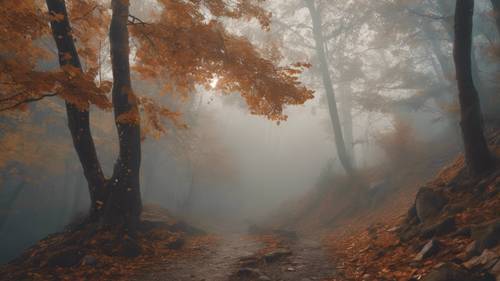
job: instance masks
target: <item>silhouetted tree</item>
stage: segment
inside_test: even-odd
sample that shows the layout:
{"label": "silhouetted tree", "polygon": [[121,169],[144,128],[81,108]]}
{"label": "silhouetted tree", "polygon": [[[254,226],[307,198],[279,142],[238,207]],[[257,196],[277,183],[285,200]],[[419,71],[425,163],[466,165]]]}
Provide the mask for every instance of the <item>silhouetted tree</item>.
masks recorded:
{"label": "silhouetted tree", "polygon": [[478,94],[472,77],[471,66],[472,30],[473,24],[474,0],[457,0],[455,12],[455,29],[454,48],[453,52],[455,64],[461,112],[461,122],[460,122],[464,144],[466,163],[470,172],[475,175],[479,174],[488,170],[493,166],[493,159],[490,153],[484,136],[482,116]]}

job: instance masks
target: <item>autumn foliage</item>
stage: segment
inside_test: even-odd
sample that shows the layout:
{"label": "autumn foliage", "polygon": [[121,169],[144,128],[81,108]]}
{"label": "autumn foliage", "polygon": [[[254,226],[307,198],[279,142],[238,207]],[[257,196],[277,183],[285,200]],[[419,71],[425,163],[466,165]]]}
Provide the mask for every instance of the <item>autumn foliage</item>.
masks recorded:
{"label": "autumn foliage", "polygon": [[[225,28],[224,19],[243,20],[255,19],[265,31],[269,29],[271,15],[259,6],[259,1],[238,1],[232,6],[223,1],[190,1],[160,0],[158,12],[146,19],[139,19],[131,15],[129,26],[134,42],[133,48],[136,53],[136,60],[132,68],[144,78],[162,82],[165,93],[187,95],[195,91],[195,85],[202,85],[208,88],[213,79],[218,79],[217,90],[226,93],[240,93],[247,102],[252,113],[266,116],[274,120],[282,120],[286,118],[283,113],[283,107],[288,104],[301,104],[312,97],[313,92],[300,85],[298,78],[301,70],[309,65],[300,63],[285,67],[265,58],[247,39],[233,34]],[[82,0],[66,2],[79,55],[85,66],[83,73],[71,66],[66,66],[60,69],[51,65],[57,54],[52,45],[48,24],[49,20],[59,20],[61,15],[47,13],[43,1],[1,1],[0,14],[4,20],[0,24],[0,29],[5,30],[0,46],[0,111],[23,108],[26,103],[39,100],[47,96],[58,96],[84,109],[93,104],[108,110],[111,105],[107,95],[110,90],[111,81],[105,81],[101,76],[106,63],[101,54],[105,50],[107,30],[110,16],[106,4],[100,1]],[[169,119],[175,116],[168,109],[153,105],[147,94],[141,100],[141,111],[148,113],[151,119],[154,113]],[[158,121],[153,121],[152,125],[158,125]]]}
{"label": "autumn foliage", "polygon": [[[287,120],[283,110],[286,105],[303,103],[312,97],[312,92],[300,84],[299,75],[309,64],[299,63],[289,66],[280,66],[278,61],[267,58],[245,38],[231,34],[224,21],[233,20],[257,21],[264,31],[270,28],[270,14],[260,7],[261,1],[240,0],[235,2],[162,0],[152,3],[157,9],[143,19],[130,13],[130,1],[114,0],[110,3],[88,0],[65,1],[61,0],[27,1],[19,3],[2,1],[0,14],[5,20],[0,25],[6,35],[0,43],[0,112],[28,109],[27,104],[51,96],[57,96],[65,100],[71,136],[88,182],[91,201],[91,219],[96,220],[106,213],[108,223],[117,220],[121,216],[132,225],[141,208],[139,175],[141,158],[140,139],[148,135],[162,135],[165,131],[165,120],[173,121],[174,126],[183,126],[179,114],[160,102],[162,94],[168,93],[187,98],[200,85],[208,89],[214,79],[218,80],[216,90],[226,94],[239,93],[247,103],[251,112],[278,121]],[[103,174],[89,125],[90,105],[106,110],[113,109],[119,138],[120,150],[112,175],[109,179]],[[156,96],[135,91],[132,79],[140,79],[152,84],[159,84],[163,90]]]}
{"label": "autumn foliage", "polygon": [[[87,108],[89,104],[94,104],[102,108],[109,108],[110,104],[105,94],[110,90],[110,83],[98,83],[94,81],[97,69],[91,64],[92,57],[87,45],[90,37],[82,37],[80,47],[88,59],[88,66],[85,73],[81,73],[78,69],[68,66],[61,69],[47,69],[48,62],[56,58],[56,53],[50,45],[50,31],[47,24],[51,20],[58,20],[59,15],[50,15],[44,10],[41,1],[2,1],[0,8],[0,14],[4,20],[0,24],[3,38],[0,43],[0,111],[23,108],[26,103],[39,100],[47,96],[58,96],[82,108]],[[82,25],[76,24],[75,33],[79,34],[79,26],[91,33],[100,28],[96,24],[88,25],[88,23],[96,18],[87,16],[86,23],[80,21]],[[85,1],[76,1],[71,7],[85,12],[90,4]]]}

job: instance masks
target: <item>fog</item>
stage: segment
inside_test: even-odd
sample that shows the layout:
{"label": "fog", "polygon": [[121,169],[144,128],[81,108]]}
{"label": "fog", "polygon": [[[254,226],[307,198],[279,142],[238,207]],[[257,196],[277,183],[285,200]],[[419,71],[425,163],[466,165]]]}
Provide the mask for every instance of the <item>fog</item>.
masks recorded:
{"label": "fog", "polygon": [[[262,31],[255,21],[246,22],[224,21],[228,29],[247,38],[269,56],[275,46],[281,53],[280,66],[300,61],[309,62],[313,65],[301,74],[301,82],[315,91],[314,98],[301,105],[288,105],[284,112],[288,117],[286,121],[278,122],[250,113],[246,102],[236,93],[227,96],[217,91],[215,79],[212,89],[199,88],[188,97],[180,99],[174,94],[163,97],[164,101],[181,114],[185,129],[168,122],[166,134],[158,137],[147,136],[142,144],[141,191],[144,203],[160,205],[174,214],[207,228],[222,231],[243,231],[251,222],[266,219],[284,204],[301,198],[316,189],[325,170],[333,177],[342,177],[345,173],[339,160],[317,54],[308,9],[299,1],[271,1],[265,6],[274,14],[270,32]],[[361,1],[321,1],[325,35],[346,29],[326,41],[327,57],[343,130],[351,122],[352,135],[346,141],[354,168],[361,170],[382,169],[384,175],[397,174],[388,163],[395,157],[380,143],[388,136],[397,135],[399,126],[410,128],[406,145],[412,149],[424,144],[443,143],[453,156],[461,147],[456,107],[456,92],[451,73],[442,70],[452,66],[451,41],[440,21],[427,21],[421,14],[440,14],[437,1],[422,1],[428,4],[397,4],[385,6]],[[15,173],[2,179],[1,197],[8,209],[3,211],[0,233],[0,262],[6,262],[47,234],[60,231],[70,222],[87,211],[89,203],[87,185],[71,143],[61,99],[51,98],[42,102],[50,105],[49,109],[39,104],[30,105],[31,112],[14,121],[19,127],[34,126],[34,121],[47,118],[41,130],[34,135],[20,135],[10,157],[22,159],[28,150],[21,148],[26,144],[31,155],[49,155],[49,160],[24,160]],[[486,53],[490,40],[498,42],[494,21],[482,18],[491,7],[488,1],[477,1],[475,40],[475,54],[484,95],[495,92],[497,85],[491,78],[498,74],[498,64],[491,62]],[[92,124],[100,159],[106,175],[110,175],[117,152],[116,135],[112,113],[92,108]],[[134,91],[146,95],[155,95],[155,86],[134,77]],[[131,10],[143,19],[156,7],[147,1]],[[104,62],[101,75],[110,76],[109,62]],[[60,143],[60,155],[53,154],[52,144]],[[407,19],[407,24],[398,27],[393,24]],[[371,9],[375,10],[376,16],[369,15]]]}

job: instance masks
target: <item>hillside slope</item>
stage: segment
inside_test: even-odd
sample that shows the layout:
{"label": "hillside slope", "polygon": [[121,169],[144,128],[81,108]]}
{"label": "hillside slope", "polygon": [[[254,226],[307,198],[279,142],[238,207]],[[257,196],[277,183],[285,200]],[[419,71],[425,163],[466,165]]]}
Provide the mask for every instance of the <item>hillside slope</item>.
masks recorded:
{"label": "hillside slope", "polygon": [[[481,177],[473,179],[467,176],[462,155],[454,163],[441,171],[435,179],[420,187],[410,208],[402,208],[390,203],[391,209],[382,208],[385,212],[374,212],[370,215],[358,216],[344,221],[342,225],[330,232],[326,240],[339,275],[338,280],[414,280],[437,281],[496,281],[500,280],[500,167]],[[490,136],[490,144],[497,157],[500,156],[500,133],[496,132]],[[392,202],[400,199],[393,197]]]}

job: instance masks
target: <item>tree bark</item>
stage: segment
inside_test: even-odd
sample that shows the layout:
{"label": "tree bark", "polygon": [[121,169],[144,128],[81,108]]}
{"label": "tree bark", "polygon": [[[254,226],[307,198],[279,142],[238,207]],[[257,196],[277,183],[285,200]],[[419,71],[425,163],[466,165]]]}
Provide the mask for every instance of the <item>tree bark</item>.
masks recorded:
{"label": "tree bark", "polygon": [[[483,100],[490,99],[487,94],[484,90],[483,82],[481,81],[480,72],[475,53],[471,47],[471,72],[473,80],[475,84],[476,90],[479,94],[483,95],[486,98]],[[453,9],[451,0],[441,0],[437,1],[439,12],[442,16],[447,16]],[[447,32],[450,42],[454,42],[454,36],[455,38],[453,22],[452,23],[451,18],[449,21],[445,20],[441,21],[443,27]],[[483,101],[483,106],[489,105]],[[472,35],[471,38],[472,41]]]}
{"label": "tree bark", "polygon": [[[105,178],[100,165],[97,155],[94,142],[91,134],[89,116],[89,109],[80,110],[73,104],[66,102],[66,108],[69,128],[72,138],[74,147],[77,153],[83,169],[84,174],[88,183],[88,188],[91,200],[91,217],[96,218],[101,206],[99,194],[105,194]],[[64,0],[46,0],[48,10],[51,15],[64,15],[63,20],[55,20],[50,22],[53,37],[57,46],[59,58],[59,63],[61,67],[70,65],[79,69],[82,71],[82,68],[72,34],[66,6]]]}
{"label": "tree bark", "polygon": [[142,208],[140,189],[140,179],[141,147],[140,124],[137,99],[133,92],[130,75],[129,52],[129,35],[127,27],[129,12],[129,0],[112,0],[112,16],[109,33],[113,81],[112,97],[116,127],[118,132],[119,146],[119,155],[114,167],[113,174],[108,186],[110,194],[105,203],[105,210],[104,219],[107,224],[122,224],[127,228],[133,228],[137,225]]}
{"label": "tree bark", "polygon": [[461,111],[461,120],[460,124],[464,143],[466,163],[470,172],[474,175],[480,174],[492,168],[494,163],[486,142],[484,135],[483,128],[482,116],[478,94],[474,84],[471,67],[472,32],[473,24],[474,0],[457,0],[455,11],[455,30],[453,54],[455,63],[456,73]]}
{"label": "tree bark", "polygon": [[310,13],[313,25],[313,31],[318,59],[319,61],[321,74],[328,102],[330,117],[334,133],[336,147],[338,156],[341,163],[347,174],[354,176],[354,170],[351,161],[347,152],[339,118],[339,115],[337,107],[335,94],[327,60],[325,50],[325,44],[322,32],[322,23],[321,16],[314,3],[313,0],[304,0]]}

